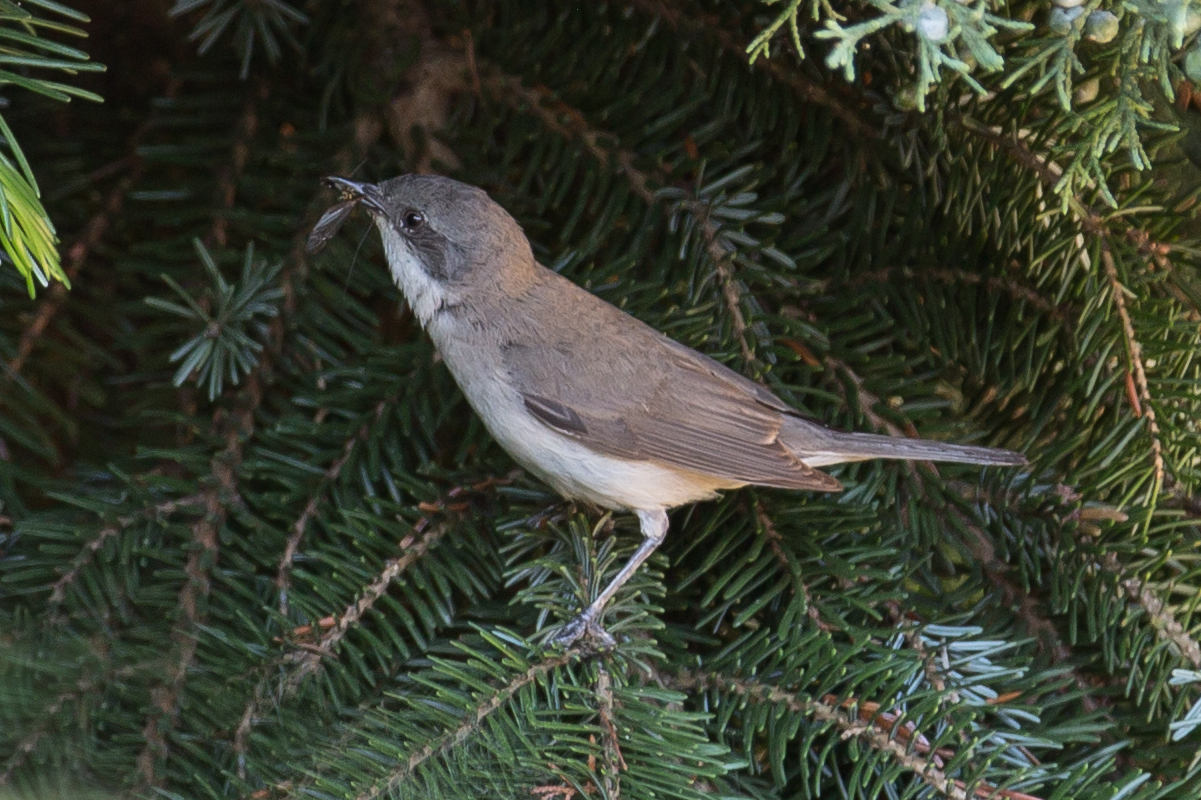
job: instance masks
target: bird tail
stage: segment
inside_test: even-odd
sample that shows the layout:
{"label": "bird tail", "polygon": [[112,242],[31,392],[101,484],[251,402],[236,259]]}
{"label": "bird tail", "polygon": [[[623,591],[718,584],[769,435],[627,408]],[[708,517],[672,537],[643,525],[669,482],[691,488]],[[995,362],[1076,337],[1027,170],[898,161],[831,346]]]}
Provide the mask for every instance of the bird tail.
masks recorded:
{"label": "bird tail", "polygon": [[1024,454],[1004,449],[952,444],[929,440],[895,437],[864,433],[849,433],[834,431],[804,420],[795,420],[801,425],[788,425],[781,433],[781,442],[808,466],[815,467],[876,458],[949,462],[986,465],[1021,466],[1028,463]]}

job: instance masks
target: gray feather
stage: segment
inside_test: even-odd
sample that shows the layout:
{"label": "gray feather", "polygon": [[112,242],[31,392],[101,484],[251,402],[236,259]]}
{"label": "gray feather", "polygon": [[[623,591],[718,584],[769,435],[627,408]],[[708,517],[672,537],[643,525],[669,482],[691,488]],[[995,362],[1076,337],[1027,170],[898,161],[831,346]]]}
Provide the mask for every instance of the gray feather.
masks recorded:
{"label": "gray feather", "polygon": [[[804,418],[768,390],[711,359],[676,342],[552,272],[540,272],[541,280],[515,304],[525,330],[502,344],[502,361],[509,378],[523,394],[527,409],[547,425],[606,455],[656,462],[740,484],[832,491],[842,488],[838,481],[813,467],[874,457],[1020,465],[1025,459],[1015,452],[865,434],[836,432]],[[551,303],[557,306],[553,314],[544,308]]]}
{"label": "gray feather", "polygon": [[875,458],[930,461],[987,465],[1020,466],[1028,463],[1024,455],[1013,451],[995,448],[951,444],[929,440],[887,436],[865,433],[835,431],[794,416],[788,420],[781,435],[782,441],[801,459],[813,466],[823,466]]}

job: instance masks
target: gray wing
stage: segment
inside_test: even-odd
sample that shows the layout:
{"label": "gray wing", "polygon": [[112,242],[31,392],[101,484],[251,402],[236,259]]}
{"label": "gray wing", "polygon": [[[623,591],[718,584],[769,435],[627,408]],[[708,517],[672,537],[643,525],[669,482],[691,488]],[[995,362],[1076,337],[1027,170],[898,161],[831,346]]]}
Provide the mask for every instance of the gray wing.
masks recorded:
{"label": "gray wing", "polygon": [[[739,483],[799,489],[840,491],[839,481],[804,464],[781,443],[780,434],[788,407],[768,391],[732,371],[614,309],[624,319],[616,320],[609,314],[587,321],[598,326],[581,350],[579,339],[572,343],[571,353],[553,337],[536,343],[508,344],[502,348],[504,368],[522,393],[526,408],[541,422],[595,450],[621,458],[651,461]],[[619,333],[625,348],[605,347]]]}

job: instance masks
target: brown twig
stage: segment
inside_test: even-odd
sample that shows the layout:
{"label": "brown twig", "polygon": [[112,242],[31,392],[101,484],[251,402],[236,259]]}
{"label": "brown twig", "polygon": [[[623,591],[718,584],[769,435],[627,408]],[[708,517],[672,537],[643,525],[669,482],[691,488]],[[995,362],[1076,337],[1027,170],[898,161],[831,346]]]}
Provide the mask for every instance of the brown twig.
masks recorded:
{"label": "brown twig", "polygon": [[603,661],[598,661],[596,665],[597,675],[595,686],[595,694],[598,704],[598,715],[605,732],[603,737],[602,752],[605,764],[604,774],[602,777],[606,798],[618,799],[621,793],[621,771],[627,771],[628,767],[622,754],[618,732],[614,720],[614,699],[612,689],[612,679]]}
{"label": "brown twig", "polygon": [[1155,469],[1155,484],[1156,492],[1164,484],[1165,468],[1159,429],[1149,389],[1141,347],[1136,337],[1132,321],[1127,309],[1124,295],[1126,291],[1120,280],[1108,240],[1103,237],[1101,244],[1101,258],[1103,267],[1111,289],[1112,301],[1120,319],[1125,340],[1128,360],[1138,394],[1133,406],[1136,416],[1145,416],[1151,438],[1152,453]]}

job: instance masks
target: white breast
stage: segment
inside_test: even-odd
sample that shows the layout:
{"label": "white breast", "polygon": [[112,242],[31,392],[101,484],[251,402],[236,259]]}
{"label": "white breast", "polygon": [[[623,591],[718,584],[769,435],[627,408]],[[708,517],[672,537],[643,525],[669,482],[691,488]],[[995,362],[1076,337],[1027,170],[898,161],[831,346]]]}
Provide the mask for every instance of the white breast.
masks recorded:
{"label": "white breast", "polygon": [[499,365],[484,366],[481,360],[471,359],[474,369],[464,369],[465,355],[437,321],[430,331],[444,359],[468,400],[499,444],[520,464],[568,498],[586,500],[606,508],[629,510],[651,510],[669,508],[714,497],[717,489],[734,488],[735,484],[646,461],[631,461],[612,457],[594,451],[568,436],[552,430],[529,413],[516,390],[508,382]]}

